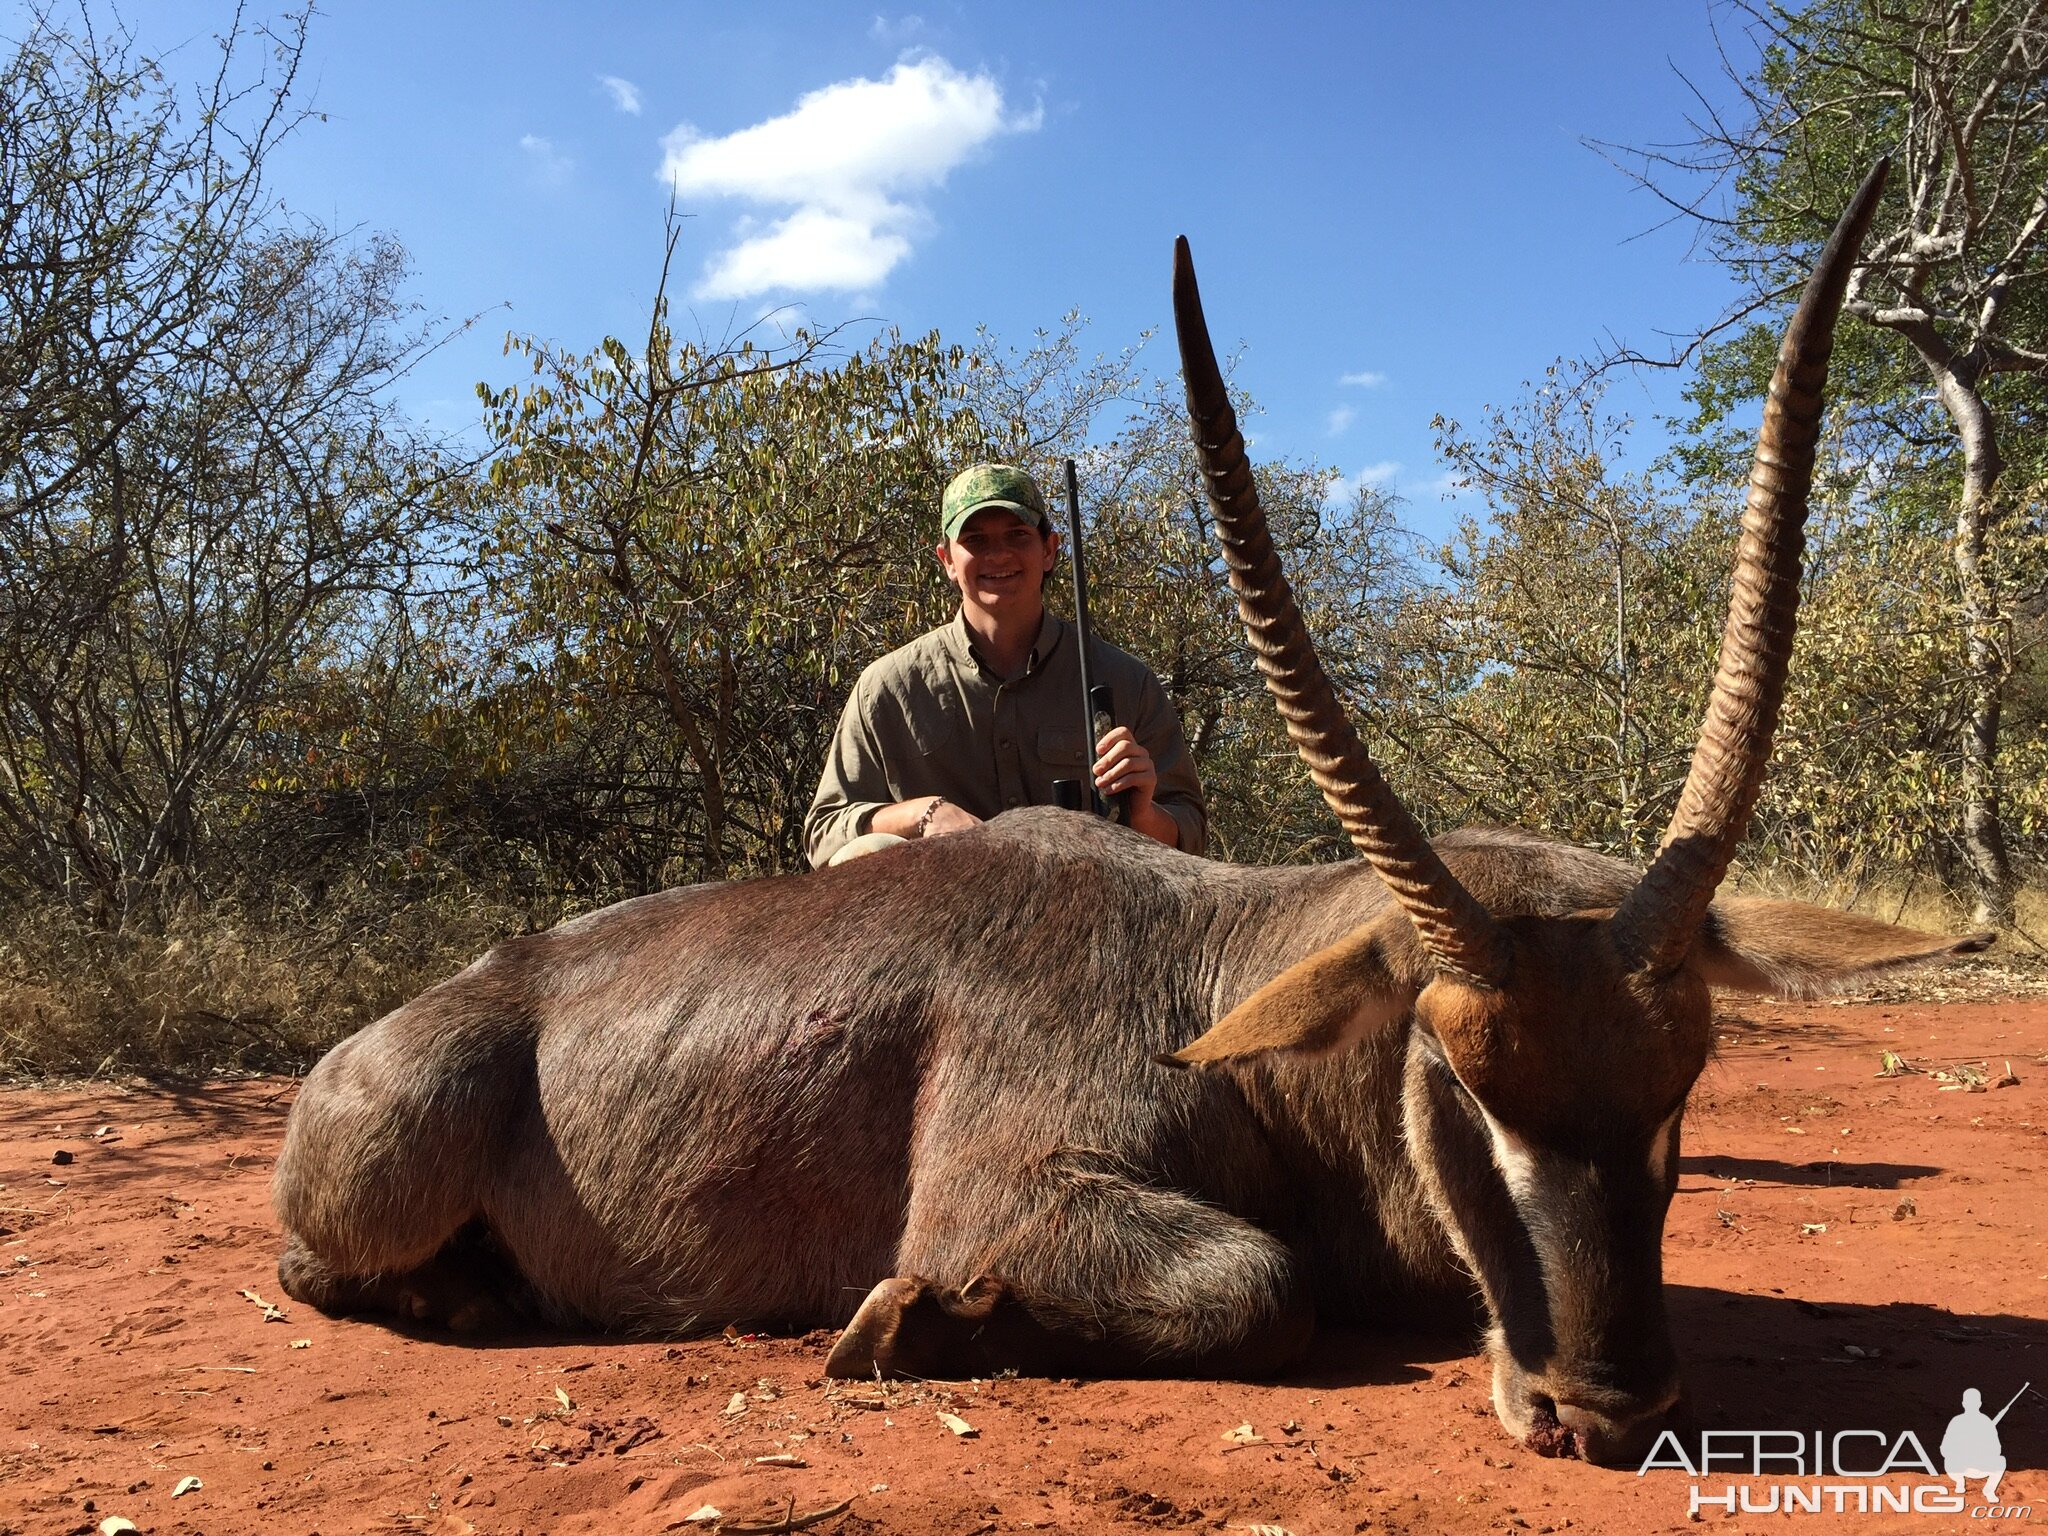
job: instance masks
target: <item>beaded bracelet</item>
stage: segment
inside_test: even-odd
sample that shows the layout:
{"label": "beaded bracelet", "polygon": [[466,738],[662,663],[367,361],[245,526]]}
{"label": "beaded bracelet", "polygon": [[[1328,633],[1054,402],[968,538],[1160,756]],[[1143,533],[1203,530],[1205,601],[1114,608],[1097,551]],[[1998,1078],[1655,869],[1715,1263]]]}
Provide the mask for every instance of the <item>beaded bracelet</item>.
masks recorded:
{"label": "beaded bracelet", "polygon": [[937,811],[946,802],[943,796],[935,796],[920,817],[915,828],[915,836],[921,839],[925,836]]}

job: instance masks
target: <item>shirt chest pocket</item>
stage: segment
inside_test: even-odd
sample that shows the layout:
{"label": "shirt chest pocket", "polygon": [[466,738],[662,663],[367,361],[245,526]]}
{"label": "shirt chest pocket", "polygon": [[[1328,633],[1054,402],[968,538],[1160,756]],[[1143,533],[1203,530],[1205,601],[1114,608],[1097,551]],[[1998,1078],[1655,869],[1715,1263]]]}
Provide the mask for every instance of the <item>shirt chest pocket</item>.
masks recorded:
{"label": "shirt chest pocket", "polygon": [[1037,741],[1038,754],[1042,762],[1055,767],[1079,770],[1085,766],[1084,739],[1076,729],[1061,730],[1055,727],[1044,727],[1039,731]]}
{"label": "shirt chest pocket", "polygon": [[919,753],[926,757],[945,754],[958,754],[963,750],[967,735],[966,719],[956,700],[943,695],[920,700],[916,711],[906,711],[910,735]]}

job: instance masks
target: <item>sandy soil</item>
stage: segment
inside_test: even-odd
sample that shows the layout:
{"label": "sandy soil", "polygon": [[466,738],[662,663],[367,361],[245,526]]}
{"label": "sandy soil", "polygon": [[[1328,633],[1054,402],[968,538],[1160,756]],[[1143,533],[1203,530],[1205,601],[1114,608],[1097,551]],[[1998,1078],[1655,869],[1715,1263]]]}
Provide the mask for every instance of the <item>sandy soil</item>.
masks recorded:
{"label": "sandy soil", "polygon": [[[1488,1408],[1488,1374],[1468,1339],[1397,1334],[1324,1336],[1307,1367],[1282,1383],[997,1380],[879,1387],[824,1382],[825,1336],[656,1343],[555,1337],[490,1348],[279,1308],[266,1183],[294,1084],[278,1080],[0,1094],[0,1534],[90,1532],[117,1516],[145,1532],[595,1533],[775,1529],[946,1536],[1018,1531],[1589,1532],[1691,1529],[1684,1471],[1618,1472],[1538,1458],[1504,1437]],[[1749,1008],[1725,1020],[1722,1054],[1693,1096],[1666,1251],[1675,1324],[1700,1422],[1706,1428],[1909,1429],[1933,1452],[1965,1386],[1981,1388],[1989,1411],[2033,1379],[2001,1427],[2011,1467],[2000,1503],[2048,1505],[2048,1264],[2041,1229],[2048,1212],[2048,1000]],[[1708,1505],[1703,1520],[1724,1529],[1978,1530],[2019,1523],[1960,1515],[1728,1516]],[[1925,1073],[1874,1076],[1887,1049],[1931,1070],[1969,1061],[2020,1083],[1973,1092]]]}

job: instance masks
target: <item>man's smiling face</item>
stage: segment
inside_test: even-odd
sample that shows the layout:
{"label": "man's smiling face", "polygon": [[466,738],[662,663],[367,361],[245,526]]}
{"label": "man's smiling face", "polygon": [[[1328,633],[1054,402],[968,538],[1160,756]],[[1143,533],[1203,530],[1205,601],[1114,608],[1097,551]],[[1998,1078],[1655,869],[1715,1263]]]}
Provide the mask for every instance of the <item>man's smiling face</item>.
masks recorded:
{"label": "man's smiling face", "polygon": [[937,556],[967,606],[992,618],[1034,615],[1042,609],[1042,584],[1057,558],[1057,534],[1041,532],[1014,512],[992,506],[973,513],[952,538],[936,547]]}

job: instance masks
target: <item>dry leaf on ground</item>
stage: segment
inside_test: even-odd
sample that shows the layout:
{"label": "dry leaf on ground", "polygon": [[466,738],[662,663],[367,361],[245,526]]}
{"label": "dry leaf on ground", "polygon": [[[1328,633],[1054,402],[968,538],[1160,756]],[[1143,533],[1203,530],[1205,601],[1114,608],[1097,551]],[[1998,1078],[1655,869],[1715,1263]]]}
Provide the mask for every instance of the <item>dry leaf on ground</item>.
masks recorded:
{"label": "dry leaf on ground", "polygon": [[251,1289],[246,1287],[239,1290],[238,1294],[261,1308],[264,1322],[281,1322],[287,1320],[287,1315],[283,1308],[266,1300]]}
{"label": "dry leaf on ground", "polygon": [[853,1501],[849,1498],[832,1505],[801,1514],[794,1513],[793,1500],[782,1517],[770,1521],[730,1523],[720,1528],[731,1536],[777,1536],[782,1533],[802,1530],[845,1512]]}

